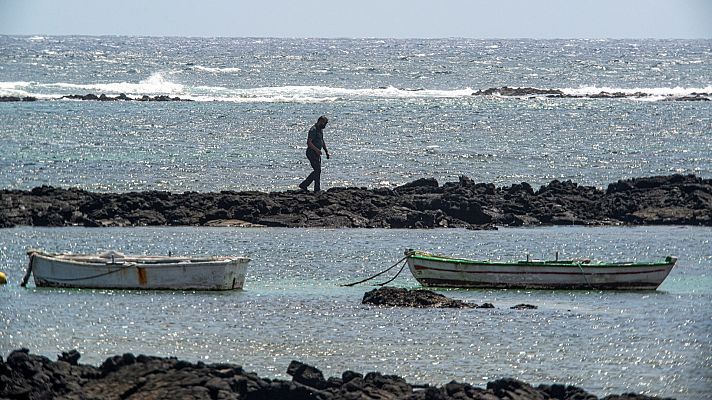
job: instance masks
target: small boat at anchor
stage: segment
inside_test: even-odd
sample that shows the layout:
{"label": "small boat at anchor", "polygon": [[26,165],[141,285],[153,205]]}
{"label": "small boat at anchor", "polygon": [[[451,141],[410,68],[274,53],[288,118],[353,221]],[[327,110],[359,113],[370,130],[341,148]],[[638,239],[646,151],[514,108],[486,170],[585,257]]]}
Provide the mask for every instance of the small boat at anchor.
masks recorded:
{"label": "small boat at anchor", "polygon": [[426,252],[409,250],[405,255],[411,273],[421,285],[433,287],[472,288],[515,288],[538,289],[607,289],[630,290],[655,290],[668,275],[677,261],[676,257],[668,256],[663,260],[651,262],[604,262],[585,259],[554,260],[490,261],[481,261],[431,254]]}
{"label": "small boat at anchor", "polygon": [[79,254],[49,253],[38,250],[29,250],[29,266],[20,286],[25,286],[31,274],[37,287],[95,288],[108,289],[163,289],[186,290],[222,290],[241,289],[244,284],[249,258],[220,256],[208,257],[127,255],[112,250],[98,254]]}

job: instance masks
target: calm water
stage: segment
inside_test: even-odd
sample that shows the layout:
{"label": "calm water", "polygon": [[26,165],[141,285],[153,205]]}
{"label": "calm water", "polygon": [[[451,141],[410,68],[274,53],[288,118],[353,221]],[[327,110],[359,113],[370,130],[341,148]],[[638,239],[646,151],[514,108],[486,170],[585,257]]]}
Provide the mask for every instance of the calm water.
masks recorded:
{"label": "calm water", "polygon": [[[284,372],[292,358],[317,365],[330,377],[347,369],[400,374],[412,382],[446,383],[454,379],[480,385],[491,379],[512,376],[533,383],[559,382],[578,385],[598,395],[631,391],[689,399],[706,399],[712,386],[712,229],[695,227],[609,228],[562,227],[489,231],[437,230],[213,229],[209,228],[53,229],[26,227],[0,230],[1,264],[12,284],[0,288],[0,354],[22,346],[52,358],[62,350],[79,348],[85,362],[97,364],[110,355],[134,352],[210,362],[231,361],[267,376],[287,378]],[[562,256],[584,256],[610,260],[649,259],[674,253],[681,259],[659,290],[639,292],[601,291],[456,290],[440,291],[449,296],[477,303],[492,302],[495,310],[433,310],[376,308],[359,304],[364,293],[373,286],[338,287],[373,274],[396,262],[407,246],[468,257],[514,259],[529,253],[536,257],[552,256],[557,249]],[[135,253],[182,254],[246,254],[252,256],[245,290],[216,293],[47,289],[18,287],[26,265],[26,247],[80,252],[116,248]],[[406,270],[391,284],[412,289],[419,286]],[[516,311],[508,308],[519,303],[537,304],[538,310]]]}
{"label": "calm water", "polygon": [[[394,230],[216,229],[192,228],[138,229],[24,228],[0,230],[0,269],[9,274],[11,284],[0,288],[0,355],[23,345],[48,356],[76,347],[84,354],[83,362],[99,364],[105,357],[129,351],[207,361],[233,361],[266,376],[282,376],[292,358],[311,363],[333,376],[347,369],[400,374],[412,382],[445,383],[453,379],[479,384],[510,375],[534,383],[558,382],[579,385],[598,395],[631,391],[689,399],[708,398],[712,385],[712,258],[712,229],[687,227],[503,229],[495,232]],[[712,102],[667,102],[671,97],[711,91],[712,40],[330,40],[0,36],[0,96],[36,96],[43,101],[0,104],[0,188],[28,189],[44,184],[102,191],[156,190],[293,190],[310,170],[304,155],[306,131],[322,113],[332,120],[324,135],[334,157],[324,161],[324,186],[391,186],[427,176],[450,182],[465,174],[478,182],[545,184],[555,178],[601,187],[622,178],[677,173],[712,177]],[[501,258],[561,256],[624,260],[678,255],[681,261],[660,289],[653,292],[445,291],[448,296],[498,306],[496,310],[439,310],[381,309],[359,304],[367,287],[342,288],[337,285],[369,276],[398,260],[406,247],[479,258]],[[19,289],[29,247],[78,252],[106,249],[155,254],[246,254],[253,257],[245,290],[226,293],[151,292]],[[554,89],[581,96],[606,91],[651,94],[643,99],[565,99],[471,96],[478,89],[503,86]],[[51,100],[65,94],[175,95],[195,102],[152,103]],[[539,305],[538,311],[515,311],[508,308],[521,302]],[[392,284],[404,287],[418,287],[406,272]]]}

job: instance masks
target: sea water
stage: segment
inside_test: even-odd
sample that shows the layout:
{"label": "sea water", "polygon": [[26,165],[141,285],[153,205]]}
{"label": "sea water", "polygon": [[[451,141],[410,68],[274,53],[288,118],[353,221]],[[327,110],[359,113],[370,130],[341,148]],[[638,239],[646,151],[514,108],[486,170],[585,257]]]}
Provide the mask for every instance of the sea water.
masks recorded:
{"label": "sea water", "polygon": [[[514,377],[532,383],[561,383],[577,385],[599,396],[630,391],[689,399],[706,399],[712,384],[712,273],[712,227],[622,227],[588,228],[576,227],[504,228],[496,231],[352,229],[112,228],[41,228],[23,227],[0,230],[1,262],[11,284],[0,289],[0,353],[23,347],[52,358],[61,352],[77,348],[83,355],[81,362],[99,364],[107,357],[127,352],[176,357],[193,361],[237,363],[264,376],[286,378],[286,366],[294,359],[322,368],[326,376],[338,376],[347,369],[400,375],[413,383],[443,384],[453,380],[480,385],[497,378]],[[375,307],[360,304],[365,292],[376,288],[369,283],[352,287],[341,286],[373,275],[398,261],[407,247],[464,257],[508,260],[552,257],[587,257],[612,261],[651,260],[673,254],[679,257],[678,264],[657,291],[437,290],[447,296],[478,304],[493,303],[496,309],[426,309]],[[26,249],[37,246],[50,251],[94,252],[114,248],[141,254],[208,255],[231,254],[251,256],[244,290],[221,292],[92,290],[18,287],[27,265]],[[406,269],[390,285],[415,289],[420,286]],[[523,303],[538,306],[536,310],[514,310],[509,307]],[[385,281],[396,275],[396,268],[373,283]]]}
{"label": "sea water", "polygon": [[[176,357],[194,361],[238,363],[265,376],[286,378],[285,369],[292,358],[315,365],[329,377],[347,369],[398,374],[415,383],[446,383],[453,379],[479,385],[508,375],[534,383],[572,383],[598,395],[630,391],[689,399],[707,399],[712,388],[712,244],[712,229],[703,227],[571,227],[478,230],[409,230],[173,228],[16,228],[0,230],[0,268],[11,282],[0,288],[0,356],[22,346],[49,357],[76,347],[83,355],[82,362],[98,364],[106,357],[127,352]],[[306,131],[322,113],[331,119],[324,135],[333,157],[324,161],[323,186],[392,187],[418,178],[435,177],[442,183],[466,175],[477,181],[508,185],[525,181],[536,187],[556,179],[601,187],[622,178],[678,173],[712,177],[712,107],[708,101],[674,101],[681,96],[710,92],[711,40],[364,40],[0,36],[0,96],[34,96],[37,102],[0,103],[0,189],[26,189],[47,185],[117,192],[140,191],[294,190],[310,169],[304,154]],[[361,298],[372,286],[339,287],[377,273],[401,258],[406,247],[473,258],[513,259],[531,257],[587,257],[605,260],[649,260],[675,254],[680,260],[658,291],[616,291],[442,290],[449,297],[497,306],[491,310],[435,310],[379,308],[361,305]],[[139,254],[246,255],[251,257],[245,290],[220,293],[19,288],[31,246],[53,251],[91,252],[107,249]],[[477,90],[504,86],[556,89],[585,98],[472,96]],[[90,93],[133,97],[167,95],[193,102],[111,102],[58,100],[63,95]],[[598,100],[589,96],[601,92],[646,93],[643,97]],[[418,284],[406,270],[391,285],[417,289]],[[519,302],[537,305],[537,310],[510,310]]]}
{"label": "sea water", "polygon": [[[0,187],[28,189],[40,185],[76,186],[98,191],[166,190],[175,191],[264,190],[295,189],[311,169],[304,155],[307,130],[321,114],[331,118],[324,137],[334,159],[324,161],[324,186],[393,186],[424,177],[436,177],[441,183],[466,175],[476,181],[508,185],[525,181],[536,187],[556,179],[603,187],[622,178],[679,173],[712,176],[711,101],[668,101],[692,93],[712,93],[709,66],[712,62],[712,40],[376,40],[83,37],[0,37],[0,96],[32,96],[46,100],[71,94],[124,95],[131,97],[166,95],[195,102],[111,102],[60,100],[0,104]],[[645,93],[647,97],[622,99],[472,96],[477,90],[503,86],[557,89],[569,94],[588,95],[602,92]]]}

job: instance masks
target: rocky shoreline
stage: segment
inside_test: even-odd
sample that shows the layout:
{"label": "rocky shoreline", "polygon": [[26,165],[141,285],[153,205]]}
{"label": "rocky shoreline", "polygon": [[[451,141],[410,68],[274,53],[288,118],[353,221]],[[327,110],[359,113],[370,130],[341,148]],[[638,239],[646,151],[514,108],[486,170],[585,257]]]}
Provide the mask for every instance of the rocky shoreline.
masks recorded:
{"label": "rocky shoreline", "polygon": [[[4,361],[0,356],[0,399],[48,399],[55,398],[84,400],[181,399],[316,399],[331,400],[348,399],[469,400],[495,400],[499,399],[520,400],[598,400],[597,396],[577,387],[558,384],[533,386],[515,379],[506,378],[488,382],[485,389],[463,383],[451,382],[442,386],[414,385],[398,376],[372,372],[365,374],[347,370],[339,377],[325,378],[318,368],[293,360],[285,371],[292,377],[291,381],[263,378],[234,364],[220,363],[213,364],[193,363],[176,359],[127,354],[109,357],[98,367],[77,363],[81,356],[76,350],[61,353],[56,361],[30,353],[27,349],[12,351]],[[603,400],[654,400],[660,398],[630,393],[605,396]]]}
{"label": "rocky shoreline", "polygon": [[555,180],[535,191],[528,183],[497,188],[494,184],[476,183],[466,177],[441,185],[434,179],[420,179],[395,188],[376,188],[336,187],[319,193],[288,191],[267,193],[254,191],[241,192],[225,191],[214,193],[148,191],[121,193],[97,193],[74,188],[37,187],[31,190],[0,190],[0,227],[27,226],[84,226],[88,227],[133,226],[261,226],[284,227],[375,228],[421,228],[462,227],[472,229],[494,229],[498,226],[576,225],[685,225],[712,226],[712,180],[689,175],[671,175],[629,179],[610,184],[606,190]]}

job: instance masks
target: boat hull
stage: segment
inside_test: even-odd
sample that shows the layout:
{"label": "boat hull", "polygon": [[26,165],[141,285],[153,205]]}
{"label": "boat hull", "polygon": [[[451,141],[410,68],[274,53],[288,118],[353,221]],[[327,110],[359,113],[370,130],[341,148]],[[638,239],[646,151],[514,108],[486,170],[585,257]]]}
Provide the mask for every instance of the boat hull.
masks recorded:
{"label": "boat hull", "polygon": [[503,262],[481,261],[442,257],[421,253],[407,255],[407,261],[411,272],[421,285],[433,287],[486,288],[574,289],[589,289],[646,290],[655,290],[669,274],[676,261],[675,257],[668,257],[664,262],[638,263],[595,263],[572,261],[538,261]]}
{"label": "boat hull", "polygon": [[227,290],[243,288],[249,259],[244,257],[219,257],[196,259],[185,257],[168,258],[140,256],[105,260],[79,256],[75,257],[50,255],[31,253],[30,265],[36,287],[93,288],[110,289],[162,289],[185,290]]}

